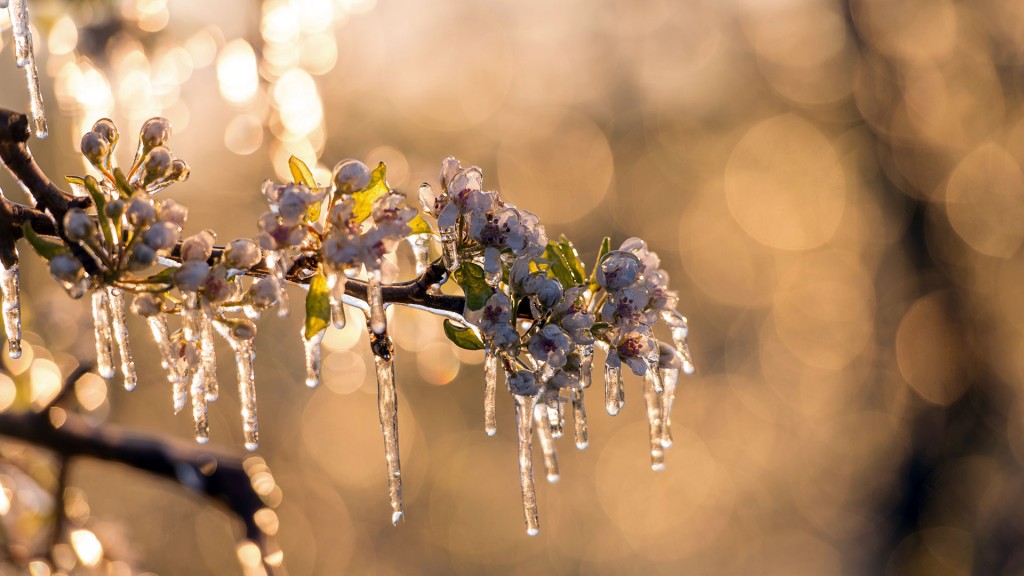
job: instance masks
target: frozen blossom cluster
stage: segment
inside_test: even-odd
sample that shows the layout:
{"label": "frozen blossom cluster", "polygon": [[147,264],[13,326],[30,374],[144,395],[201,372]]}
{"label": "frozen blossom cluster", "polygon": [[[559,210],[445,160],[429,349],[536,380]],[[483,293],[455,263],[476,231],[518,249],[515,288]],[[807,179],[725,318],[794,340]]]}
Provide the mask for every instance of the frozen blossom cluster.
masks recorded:
{"label": "frozen blossom cluster", "polygon": [[[528,533],[539,532],[532,454],[535,440],[541,449],[547,480],[559,479],[555,441],[563,436],[569,417],[576,448],[589,446],[585,397],[591,385],[596,348],[603,352],[603,399],[608,414],[618,415],[624,404],[623,368],[640,378],[649,423],[652,469],[664,468],[664,450],[671,446],[670,413],[679,374],[694,372],[686,342],[687,325],[656,254],[639,238],[626,239],[615,251],[606,237],[589,272],[568,238],[551,239],[535,214],[519,208],[485,186],[482,170],[445,158],[437,186],[426,183],[419,187],[419,209],[387,184],[385,164],[372,168],[357,160],[339,161],[326,184],[317,183],[307,166],[294,157],[289,161],[292,182],[262,184],[267,210],[256,222],[253,237],[219,243],[215,231],[205,229],[186,236],[187,208],[159,192],[189,177],[189,167],[169,150],[170,124],[158,117],[143,123],[132,161],[124,171],[114,159],[120,135],[111,121],[102,119],[82,138],[81,150],[96,174],[66,178],[76,196],[46,235],[25,224],[24,235],[36,253],[48,260],[51,274],[73,298],[91,298],[99,375],[111,380],[120,372],[127,390],[138,383],[125,316],[128,295],[131,311],[146,321],[168,380],[175,412],[191,406],[197,441],[209,440],[208,404],[220,396],[215,335],[226,341],[235,360],[245,446],[252,451],[259,445],[253,345],[260,315],[273,307],[281,317],[289,313],[289,290],[305,289],[301,338],[305,351],[305,384],[320,385],[320,346],[329,327],[343,328],[353,308],[362,314],[375,364],[392,520],[396,524],[403,515],[395,359],[385,307],[401,303],[443,316],[444,334],[458,346],[484,353],[484,431],[493,436],[498,429],[495,408],[500,378],[515,406],[521,488]],[[0,269],[4,316],[11,355],[19,354],[18,264]],[[406,241],[414,254],[416,281],[400,282],[394,252]]]}

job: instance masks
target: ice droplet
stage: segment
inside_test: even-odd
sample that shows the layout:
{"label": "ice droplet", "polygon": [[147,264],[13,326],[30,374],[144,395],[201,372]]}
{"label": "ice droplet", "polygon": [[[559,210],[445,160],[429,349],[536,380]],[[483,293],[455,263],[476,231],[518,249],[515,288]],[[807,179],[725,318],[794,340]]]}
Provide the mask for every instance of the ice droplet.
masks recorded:
{"label": "ice droplet", "polygon": [[344,328],[346,324],[346,317],[343,302],[347,277],[343,274],[328,268],[326,274],[329,293],[329,298],[333,323],[334,327],[340,330]]}
{"label": "ice droplet", "polygon": [[156,343],[161,356],[161,365],[166,372],[168,381],[173,384],[181,380],[181,376],[174,348],[171,342],[168,325],[165,317],[161,313],[153,316],[148,317],[147,321],[154,340]]}
{"label": "ice droplet", "polygon": [[588,447],[589,443],[588,436],[588,430],[584,400],[584,388],[570,388],[570,395],[573,409],[574,427],[574,440],[578,449],[582,450]]}
{"label": "ice droplet", "polygon": [[445,268],[450,271],[453,271],[459,267],[459,260],[457,247],[458,231],[456,226],[453,226],[440,229],[440,234],[442,249],[442,257]]}
{"label": "ice droplet", "polygon": [[383,305],[383,300],[381,284],[382,275],[380,270],[374,270],[369,274],[367,290],[367,295],[370,312],[369,322],[371,331],[375,334],[380,335],[386,331],[386,317]]}
{"label": "ice droplet", "polygon": [[107,303],[111,317],[114,336],[121,362],[121,369],[124,380],[124,386],[126,390],[131,391],[137,387],[137,378],[136,369],[130,344],[128,329],[125,316],[125,309],[122,292],[119,288],[107,287]]}
{"label": "ice droplet", "polygon": [[113,338],[110,317],[108,313],[107,294],[105,290],[99,289],[92,293],[92,310],[94,325],[94,333],[96,342],[97,362],[97,369],[100,376],[108,380],[114,377],[115,371],[113,363]]}
{"label": "ice droplet", "polygon": [[497,433],[496,414],[496,399],[498,355],[491,345],[487,345],[485,352],[485,361],[484,365],[485,383],[484,411],[485,431],[488,436],[493,436]]}
{"label": "ice droplet", "polygon": [[371,347],[374,357],[378,387],[378,411],[384,442],[389,494],[392,510],[392,521],[395,525],[403,515],[401,473],[399,453],[397,393],[394,377],[394,351],[392,342],[387,334],[377,335],[371,330],[370,337]]}
{"label": "ice droplet", "polygon": [[201,350],[200,355],[203,369],[206,381],[205,388],[205,397],[207,401],[215,401],[219,396],[219,385],[216,373],[216,354],[214,344],[214,334],[213,321],[211,317],[212,310],[205,310],[200,319]]}
{"label": "ice droplet", "polygon": [[685,316],[674,310],[667,310],[662,312],[662,318],[669,327],[672,339],[678,353],[680,354],[682,363],[682,371],[689,375],[695,373],[695,368],[689,348],[688,343],[688,322]]}
{"label": "ice droplet", "polygon": [[319,386],[320,382],[321,360],[321,344],[326,332],[326,327],[313,335],[310,339],[306,339],[304,330],[300,330],[300,335],[303,340],[305,359],[306,374],[305,383],[309,388],[315,388]]}
{"label": "ice droplet", "polygon": [[663,423],[661,399],[654,381],[659,379],[656,375],[656,370],[647,370],[644,381],[644,396],[646,404],[649,431],[651,462],[652,470],[659,471],[665,469],[664,458],[664,448],[662,444]]}
{"label": "ice droplet", "polygon": [[546,477],[549,483],[556,483],[559,479],[559,473],[557,455],[554,444],[554,441],[548,421],[550,412],[549,407],[542,403],[537,403],[533,413],[535,429],[536,434],[542,449],[544,461]]}
{"label": "ice droplet", "polygon": [[27,88],[30,95],[33,127],[37,137],[42,139],[47,137],[47,129],[40,88],[38,71],[35,61],[27,7],[27,0],[11,0],[8,7],[15,44],[15,57],[17,67],[25,69]]}
{"label": "ice droplet", "polygon": [[608,414],[612,416],[616,416],[622,408],[624,401],[624,396],[622,387],[621,366],[616,366],[606,363],[604,371],[605,379],[605,403]]}
{"label": "ice droplet", "polygon": [[9,268],[0,263],[0,289],[2,289],[3,303],[3,318],[8,345],[9,358],[18,359],[22,354],[21,340],[22,336],[22,328],[20,310],[20,281],[19,266],[17,261]]}
{"label": "ice droplet", "polygon": [[660,397],[662,418],[662,430],[661,443],[664,449],[671,447],[673,440],[671,433],[671,412],[675,394],[679,373],[679,369],[670,368],[661,370],[661,374],[664,390]]}
{"label": "ice droplet", "polygon": [[418,234],[409,236],[408,240],[413,252],[415,264],[415,271],[418,276],[425,273],[429,264],[429,251],[431,236],[428,232],[427,234]]}
{"label": "ice droplet", "polygon": [[515,410],[517,426],[518,454],[522,500],[527,533],[532,536],[539,534],[539,520],[533,472],[532,455],[532,442],[534,415],[536,399],[530,396],[514,395]]}

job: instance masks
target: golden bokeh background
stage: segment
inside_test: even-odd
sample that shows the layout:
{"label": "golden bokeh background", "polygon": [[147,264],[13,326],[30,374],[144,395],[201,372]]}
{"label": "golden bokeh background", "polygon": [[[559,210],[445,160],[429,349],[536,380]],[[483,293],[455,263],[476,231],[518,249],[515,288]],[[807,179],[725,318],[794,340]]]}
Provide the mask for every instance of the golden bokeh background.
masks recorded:
{"label": "golden bokeh background", "polygon": [[[145,117],[165,114],[175,126],[172,149],[192,166],[192,180],[168,192],[191,208],[189,231],[217,228],[221,240],[254,235],[263,178],[287,176],[286,158],[295,153],[323,173],[341,158],[386,161],[391,185],[408,193],[435,176],[446,154],[483,167],[486,181],[546,223],[549,236],[568,235],[591,263],[602,237],[642,236],[661,257],[689,321],[698,374],[680,383],[667,471],[650,470],[640,381],[626,379],[626,410],[613,419],[591,403],[591,446],[582,452],[561,440],[562,481],[538,484],[542,534],[526,537],[520,508],[511,400],[500,404],[497,437],[483,434],[481,354],[455,350],[443,337],[438,318],[405,309],[394,311],[406,521],[391,527],[372,367],[365,335],[352,328],[327,334],[322,388],[304,388],[298,318],[261,320],[256,345],[263,457],[273,471],[278,533],[289,574],[622,574],[1009,575],[1024,572],[1024,252],[1024,3],[995,0],[746,0],[498,2],[380,0],[66,1],[30,1],[52,137],[30,143],[43,168],[53,177],[85,170],[74,150],[83,130],[101,115],[115,118],[127,143]],[[127,565],[161,574],[240,574],[237,522],[176,486],[110,465],[83,461],[73,467],[69,483],[88,504],[95,533]],[[68,301],[31,255],[24,264],[25,318],[44,364],[20,367],[43,397],[54,392],[54,370],[94,354],[86,304]],[[170,395],[141,322],[133,325],[143,379],[133,394],[88,377],[76,392],[83,409],[99,418],[166,436],[188,438],[191,421],[171,414]],[[13,60],[8,22],[0,21],[0,106],[25,111],[28,101]],[[213,443],[242,453],[236,397],[228,392],[212,408]],[[13,384],[0,378],[0,404],[10,405]],[[17,198],[17,186],[4,174],[0,187]],[[225,352],[219,379],[234,379]]]}

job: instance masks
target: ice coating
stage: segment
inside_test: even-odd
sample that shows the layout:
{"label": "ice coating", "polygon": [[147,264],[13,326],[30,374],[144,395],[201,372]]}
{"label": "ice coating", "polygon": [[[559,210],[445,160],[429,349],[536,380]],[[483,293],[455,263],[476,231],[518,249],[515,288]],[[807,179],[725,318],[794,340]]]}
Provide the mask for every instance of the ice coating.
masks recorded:
{"label": "ice coating", "polygon": [[497,433],[496,414],[496,399],[498,355],[492,347],[488,346],[485,351],[485,361],[484,365],[485,381],[484,410],[484,419],[485,431],[488,436],[493,436]]}
{"label": "ice coating", "polygon": [[125,315],[125,309],[122,292],[119,288],[107,287],[107,304],[112,324],[113,335],[118,348],[125,389],[129,391],[134,390],[137,385],[137,376]]}
{"label": "ice coating", "polygon": [[606,363],[604,371],[605,379],[605,404],[607,413],[612,416],[616,416],[622,408],[624,400],[622,385],[621,370],[621,366],[615,366]]}
{"label": "ice coating", "polygon": [[115,371],[113,360],[113,335],[110,317],[108,313],[107,294],[106,290],[97,290],[92,293],[91,300],[97,358],[97,369],[100,376],[108,380],[114,377]]}
{"label": "ice coating", "polygon": [[554,444],[554,440],[548,420],[548,409],[544,404],[537,403],[534,410],[534,422],[536,434],[542,450],[545,468],[546,477],[549,482],[553,483],[559,481],[559,471],[556,450]]}
{"label": "ice coating", "polygon": [[301,333],[303,340],[306,372],[305,379],[306,386],[310,388],[315,388],[319,386],[320,382],[321,360],[321,345],[326,332],[326,328],[321,330],[308,339],[304,338],[304,329]]}
{"label": "ice coating", "polygon": [[532,455],[532,442],[534,415],[536,400],[534,396],[513,395],[515,406],[516,421],[517,425],[518,454],[522,500],[527,534],[533,536],[539,534],[539,520],[533,472]]}
{"label": "ice coating", "polygon": [[20,279],[19,266],[17,262],[9,268],[0,263],[0,290],[2,290],[3,304],[3,318],[8,345],[8,352],[11,359],[19,359],[22,354],[21,340],[22,336],[22,327],[20,309]]}

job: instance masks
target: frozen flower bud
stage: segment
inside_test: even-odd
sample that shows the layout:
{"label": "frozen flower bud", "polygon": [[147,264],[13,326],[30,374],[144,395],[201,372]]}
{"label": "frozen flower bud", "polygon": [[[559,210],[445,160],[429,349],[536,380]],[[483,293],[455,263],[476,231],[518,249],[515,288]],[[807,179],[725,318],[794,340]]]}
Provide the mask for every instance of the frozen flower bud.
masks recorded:
{"label": "frozen flower bud", "polygon": [[156,222],[148,227],[142,234],[142,242],[156,250],[169,250],[176,244],[180,236],[180,230],[177,224],[169,222]]}
{"label": "frozen flower bud", "polygon": [[658,341],[658,366],[662,369],[672,369],[679,370],[682,366],[682,361],[680,355],[672,344]]}
{"label": "frozen flower bud", "polygon": [[141,243],[134,246],[132,250],[129,262],[129,267],[133,270],[139,270],[147,268],[155,264],[157,259],[157,253],[154,248],[144,243]]}
{"label": "frozen flower bud", "polygon": [[157,182],[167,177],[170,172],[173,159],[169,150],[161,145],[150,150],[146,155],[143,162],[144,182],[148,183]]}
{"label": "frozen flower bud", "polygon": [[147,293],[143,293],[136,296],[133,301],[131,307],[132,313],[144,317],[151,317],[161,313],[161,299],[156,295]]}
{"label": "frozen flower bud", "polygon": [[99,166],[103,165],[108,161],[111,150],[111,144],[96,132],[90,131],[83,136],[81,143],[81,151],[88,161],[95,166]]}
{"label": "frozen flower bud", "polygon": [[209,275],[210,269],[209,265],[203,260],[190,260],[183,263],[181,267],[177,268],[173,274],[173,280],[175,285],[182,291],[195,292],[199,290],[203,285]]}
{"label": "frozen flower bud", "polygon": [[295,184],[291,184],[284,187],[279,196],[278,209],[278,213],[286,223],[294,224],[298,222],[305,216],[310,200],[309,190],[305,185]]}
{"label": "frozen flower bud", "polygon": [[497,332],[500,327],[509,325],[512,317],[512,304],[508,296],[503,291],[497,291],[489,297],[480,312],[480,317],[476,324],[484,334],[489,336]]}
{"label": "frozen flower bud", "polygon": [[233,319],[229,321],[230,323],[230,332],[233,337],[242,340],[251,340],[255,337],[257,329],[255,323],[247,319]]}
{"label": "frozen flower bud", "polygon": [[638,277],[641,265],[640,261],[637,256],[629,252],[619,251],[611,251],[603,257],[597,269],[596,278],[599,285],[611,292],[625,288],[635,283]]}
{"label": "frozen flower bud", "polygon": [[514,394],[522,396],[535,396],[539,390],[539,386],[533,372],[526,370],[520,370],[510,375],[509,375],[506,381],[510,391]]}
{"label": "frozen flower bud", "polygon": [[67,253],[61,253],[53,257],[49,262],[49,267],[51,275],[57,280],[66,284],[76,284],[84,277],[84,271],[79,261]]}
{"label": "frozen flower bud", "polygon": [[94,236],[97,232],[97,228],[96,224],[90,216],[81,209],[73,208],[66,213],[63,221],[65,233],[70,240],[77,241],[83,241]]}
{"label": "frozen flower bud", "polygon": [[436,193],[433,188],[429,183],[424,182],[420,185],[418,194],[421,205],[424,211],[436,217],[443,209],[449,199],[447,195],[442,193],[440,194]]}
{"label": "frozen flower bud", "polygon": [[211,230],[207,229],[185,239],[182,244],[181,251],[181,258],[185,261],[202,261],[204,262],[210,258],[215,240],[215,233]]}
{"label": "frozen flower bud", "polygon": [[171,166],[167,176],[168,180],[175,182],[183,182],[187,181],[190,174],[190,169],[187,163],[184,160],[176,159],[171,162]]}
{"label": "frozen flower bud", "polygon": [[268,308],[277,302],[279,294],[279,289],[276,280],[271,277],[264,277],[253,284],[249,290],[247,297],[248,300],[256,309],[261,310]]}
{"label": "frozen flower bud", "polygon": [[261,184],[261,191],[269,204],[276,205],[280,198],[280,194],[284,187],[276,184],[268,178]]}
{"label": "frozen flower bud", "polygon": [[153,202],[151,198],[144,194],[135,194],[128,202],[126,210],[127,221],[138,230],[152,223],[156,220],[156,210]]}
{"label": "frozen flower bud", "polygon": [[202,291],[205,297],[212,303],[219,303],[228,299],[233,294],[233,286],[226,280],[226,269],[219,265],[212,268],[203,283],[202,287]]}
{"label": "frozen flower bud", "polygon": [[92,132],[94,132],[107,142],[109,143],[111,150],[115,147],[119,138],[118,132],[112,120],[106,118],[102,118],[95,123],[92,128]]}
{"label": "frozen flower bud", "polygon": [[416,215],[416,210],[406,205],[404,194],[392,191],[387,194],[382,195],[373,202],[371,209],[371,214],[375,223],[379,226],[386,224],[402,225],[412,220]]}
{"label": "frozen flower bud", "polygon": [[371,176],[371,172],[368,166],[362,162],[354,159],[349,159],[338,163],[334,168],[332,180],[337,194],[352,194],[358,191],[364,190],[369,184]]}
{"label": "frozen flower bud", "polygon": [[114,199],[116,200],[109,201],[104,208],[104,212],[107,217],[114,220],[119,219],[125,212],[126,206],[124,201],[120,199]]}
{"label": "frozen flower bud", "polygon": [[461,169],[461,165],[456,158],[449,156],[443,160],[440,175],[440,182],[442,191],[447,191],[450,182],[451,182]]}
{"label": "frozen flower bud", "polygon": [[246,270],[256,265],[262,258],[262,254],[256,243],[248,239],[240,238],[230,242],[224,251],[223,258],[224,263],[231,269],[242,269]]}
{"label": "frozen flower bud", "polygon": [[158,220],[175,224],[180,228],[184,228],[188,213],[188,209],[183,205],[172,199],[166,199],[159,202],[157,213]]}
{"label": "frozen flower bud", "polygon": [[171,127],[170,123],[166,118],[158,117],[154,117],[146,121],[142,126],[140,130],[140,144],[147,150],[158,146],[162,146],[169,140],[171,133]]}

